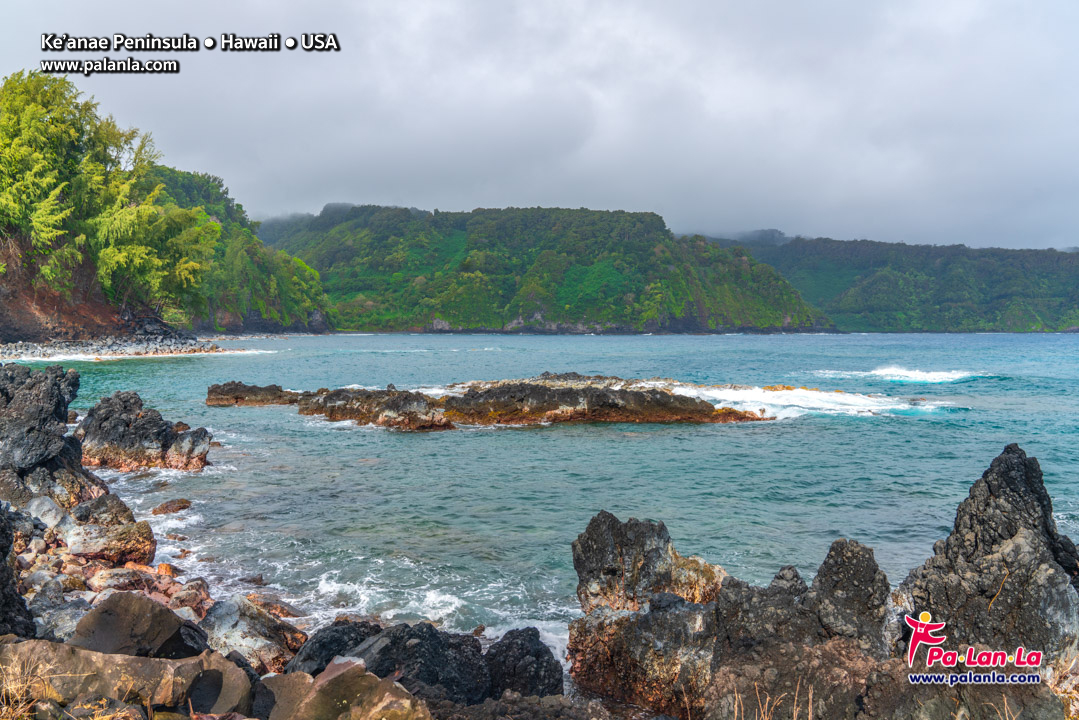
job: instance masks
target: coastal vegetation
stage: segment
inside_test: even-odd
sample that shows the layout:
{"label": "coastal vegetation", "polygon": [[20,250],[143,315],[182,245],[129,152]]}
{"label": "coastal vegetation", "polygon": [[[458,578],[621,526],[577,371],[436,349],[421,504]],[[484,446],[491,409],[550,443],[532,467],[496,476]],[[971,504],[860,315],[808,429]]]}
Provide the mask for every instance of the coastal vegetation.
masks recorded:
{"label": "coastal vegetation", "polygon": [[185,326],[223,310],[245,318],[252,315],[279,325],[306,324],[309,313],[326,309],[318,274],[300,261],[264,247],[241,206],[232,201],[220,178],[163,167],[150,135],[135,128],[124,128],[112,117],[101,113],[95,101],[84,98],[69,79],[32,72],[19,72],[5,78],[0,89],[0,270],[9,284],[26,286],[32,296],[51,293],[69,307],[98,294],[123,314],[148,311]]}
{"label": "coastal vegetation", "polygon": [[471,329],[562,331],[716,331],[728,329],[805,329],[827,324],[823,315],[805,303],[794,288],[772,269],[738,248],[724,249],[700,236],[676,238],[656,213],[538,208],[479,209],[469,212],[445,212],[375,206],[328,205],[317,215],[300,215],[264,221],[260,233],[263,240],[304,260],[320,272],[329,297],[335,303],[341,327],[360,330]]}
{"label": "coastal vegetation", "polygon": [[1053,250],[977,249],[961,245],[937,246],[879,242],[796,238],[782,244],[766,233],[743,240],[744,246],[755,258],[776,268],[807,300],[826,314],[839,330],[873,332],[994,332],[1073,331],[1079,328],[1079,253]]}

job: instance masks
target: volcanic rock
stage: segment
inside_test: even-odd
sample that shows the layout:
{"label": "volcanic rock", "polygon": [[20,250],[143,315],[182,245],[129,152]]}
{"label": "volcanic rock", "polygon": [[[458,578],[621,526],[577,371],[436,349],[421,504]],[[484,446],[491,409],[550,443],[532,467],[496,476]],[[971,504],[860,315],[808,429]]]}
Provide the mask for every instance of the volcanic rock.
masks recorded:
{"label": "volcanic rock", "polygon": [[305,616],[307,614],[273,594],[261,592],[252,592],[245,595],[246,598],[259,607],[278,618],[296,618]]}
{"label": "volcanic rock", "polygon": [[191,508],[191,501],[184,499],[173,499],[160,504],[152,509],[151,514],[155,515],[170,514],[179,512]]}
{"label": "volcanic rock", "polygon": [[37,497],[48,496],[64,509],[107,493],[106,484],[82,468],[80,444],[75,438],[66,435],[67,406],[74,398],[79,386],[79,374],[72,370],[65,372],[57,365],[36,372],[24,366],[10,364],[0,366],[0,500],[5,500],[20,508]]}
{"label": "volcanic rock", "polygon": [[366,671],[362,662],[346,658],[337,658],[316,679],[302,672],[265,678],[262,683],[264,691],[253,709],[256,716],[274,720],[320,720],[324,718],[340,718],[344,720],[431,720],[425,704],[413,697],[391,679],[381,679]]}
{"label": "volcanic rock", "polygon": [[428,702],[428,707],[432,717],[439,720],[612,720],[613,716],[603,706],[599,700],[580,697],[554,696],[541,697],[527,696],[511,691],[507,691],[498,699],[489,699],[478,705],[467,706],[446,701]]}
{"label": "volcanic rock", "polygon": [[35,624],[23,598],[19,595],[12,571],[5,560],[11,551],[13,542],[12,524],[7,511],[0,508],[0,635],[13,634],[22,637],[35,637]]}
{"label": "volcanic rock", "polygon": [[482,655],[479,640],[469,635],[456,635],[440,631],[427,622],[414,625],[400,624],[389,628],[367,640],[349,654],[363,660],[369,670],[380,677],[399,676],[399,682],[417,697],[434,700],[445,699],[464,704],[476,704],[488,697],[490,682],[489,672]]}
{"label": "volcanic rock", "polygon": [[444,398],[445,417],[456,423],[485,425],[500,424],[523,425],[553,422],[720,423],[764,420],[763,415],[726,408],[718,409],[703,399],[672,393],[656,387],[625,387],[627,380],[602,376],[585,376],[575,373],[555,374],[545,373],[531,379],[469,384],[463,395],[449,395]]}
{"label": "volcanic rock", "polygon": [[53,579],[43,584],[38,590],[28,605],[36,626],[36,638],[66,642],[74,635],[77,625],[91,609],[91,604],[82,598],[66,599],[64,593],[64,588],[60,580]]}
{"label": "volcanic rock", "polygon": [[978,644],[1010,650],[1020,646],[1042,650],[1046,661],[1062,670],[1079,652],[1079,555],[1071,540],[1058,532],[1038,461],[1013,444],[1006,447],[969,491],[969,496],[959,506],[951,535],[934,544],[934,555],[910,573],[897,592],[902,608],[910,614],[930,611],[934,622],[947,622],[948,639],[962,646]]}
{"label": "volcanic rock", "polygon": [[118,566],[131,561],[145,566],[152,562],[156,551],[156,540],[149,525],[145,520],[129,525],[104,526],[91,524],[76,526],[67,530],[64,538],[71,554],[90,559],[101,559]]}
{"label": "volcanic rock", "polygon": [[442,430],[453,429],[453,424],[447,420],[440,406],[440,401],[418,392],[390,390],[340,389],[321,393],[305,393],[300,396],[298,403],[300,415],[321,415],[330,421],[353,420],[360,424],[368,424],[410,430]]}
{"label": "volcanic rock", "polygon": [[810,589],[792,566],[781,569],[768,587],[754,587],[723,572],[695,558],[689,574],[682,572],[663,524],[631,520],[623,524],[607,512],[599,514],[574,544],[574,559],[580,580],[577,592],[586,615],[571,623],[569,652],[575,681],[584,689],[679,716],[737,717],[733,710],[713,713],[725,698],[757,691],[773,698],[813,692],[819,717],[842,717],[843,708],[853,707],[868,675],[887,654],[886,632],[889,583],[877,566],[871,550],[852,541],[834,542]]}
{"label": "volcanic rock", "polygon": [[174,712],[178,710],[220,714],[231,712],[246,713],[250,707],[251,685],[244,672],[219,654],[208,651],[196,657],[174,660],[99,653],[69,645],[40,640],[32,640],[13,644],[0,645],[0,666],[11,668],[31,668],[36,681],[27,684],[27,691],[33,699],[52,699],[64,706],[86,697],[124,698],[127,703]]}
{"label": "volcanic rock", "polygon": [[617,610],[635,610],[655,592],[671,592],[693,602],[708,602],[716,597],[727,574],[723,568],[708,564],[698,557],[685,558],[676,553],[665,524],[631,519],[624,523],[608,512],[602,511],[590,521],[587,529],[572,544],[574,565],[579,577],[577,593],[582,609],[586,613],[601,605]]}
{"label": "volcanic rock", "polygon": [[211,385],[208,389],[206,405],[211,406],[232,406],[237,405],[248,406],[296,404],[301,394],[284,390],[278,385],[261,386],[249,385],[234,380],[226,383]]}
{"label": "volcanic rock", "polygon": [[344,621],[336,622],[315,632],[304,644],[284,669],[285,673],[300,672],[315,676],[322,672],[330,661],[336,656],[352,656],[357,648],[370,638],[382,632],[382,628],[377,624],[365,621],[355,622]]}
{"label": "volcanic rock", "polygon": [[111,396],[104,398],[86,414],[75,431],[75,436],[82,441],[83,463],[90,466],[102,466],[127,471],[149,467],[159,467],[186,470],[200,469],[208,464],[206,458],[212,437],[205,427],[178,433],[174,424],[164,420],[158,411],[144,408],[142,399],[136,392],[118,391]]}
{"label": "volcanic rock", "polygon": [[285,391],[276,385],[263,387],[234,382],[210,386],[206,403],[211,406],[297,404],[300,414],[323,416],[332,421],[353,420],[359,423],[410,430],[439,430],[455,428],[455,423],[475,425],[531,425],[558,422],[654,422],[719,423],[768,420],[763,415],[729,408],[716,408],[705,400],[675,393],[643,383],[609,377],[545,373],[535,378],[451,386],[454,394],[437,397],[413,391],[400,391],[390,384],[385,391],[350,388],[304,392]]}
{"label": "volcanic rock", "polygon": [[79,504],[71,509],[71,515],[78,524],[94,524],[107,527],[135,524],[135,519],[133,513],[130,509],[119,497],[110,493]]}
{"label": "volcanic rock", "polygon": [[226,655],[232,649],[242,654],[260,675],[269,672],[283,672],[288,663],[307,640],[306,634],[255,605],[241,594],[215,602],[198,625],[208,633],[210,646]]}
{"label": "volcanic rock", "polygon": [[[731,577],[722,577],[718,589],[699,599],[684,596],[699,592],[700,583],[687,583],[670,570],[675,554],[660,523],[620,522],[608,514],[600,513],[573,545],[580,582],[578,593],[585,615],[570,625],[571,674],[580,688],[686,719],[735,720],[751,716],[908,720],[994,719],[1004,717],[1065,718],[1063,706],[1047,685],[912,685],[907,676],[925,665],[907,666],[898,620],[903,613],[930,611],[934,620],[947,622],[947,650],[1016,648],[1045,649],[1047,662],[1038,671],[1050,677],[1074,656],[1078,640],[1076,591],[1079,558],[1072,543],[1057,531],[1038,463],[1010,445],[975,485],[960,506],[952,535],[934,545],[934,556],[914,571],[893,595],[869,548],[847,539],[834,542],[810,587],[793,567],[782,568],[768,587],[755,587]],[[1002,673],[1031,671],[1009,665]]]}
{"label": "volcanic rock", "polygon": [[99,604],[82,618],[68,644],[103,653],[174,659],[194,657],[209,649],[206,632],[193,623],[182,619],[170,610],[140,594],[128,592],[116,592]]}
{"label": "volcanic rock", "polygon": [[543,644],[535,627],[509,631],[488,649],[484,656],[490,676],[489,697],[500,698],[507,689],[528,696],[562,695],[563,691],[563,670],[550,648]]}

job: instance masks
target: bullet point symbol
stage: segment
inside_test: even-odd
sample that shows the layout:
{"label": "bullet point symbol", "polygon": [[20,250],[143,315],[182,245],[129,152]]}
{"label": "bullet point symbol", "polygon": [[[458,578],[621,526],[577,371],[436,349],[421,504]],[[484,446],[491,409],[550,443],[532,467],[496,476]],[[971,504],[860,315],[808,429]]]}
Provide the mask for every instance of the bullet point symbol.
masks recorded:
{"label": "bullet point symbol", "polygon": [[206,49],[213,49],[215,46],[215,40],[211,37],[207,37],[204,42]]}
{"label": "bullet point symbol", "polygon": [[288,49],[295,49],[297,45],[296,39],[292,37],[286,38],[285,44]]}

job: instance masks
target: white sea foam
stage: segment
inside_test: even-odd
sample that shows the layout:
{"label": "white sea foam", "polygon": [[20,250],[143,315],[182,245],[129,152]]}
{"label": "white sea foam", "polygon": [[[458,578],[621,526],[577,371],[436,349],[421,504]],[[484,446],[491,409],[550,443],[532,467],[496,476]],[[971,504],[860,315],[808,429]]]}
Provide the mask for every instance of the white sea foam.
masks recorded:
{"label": "white sea foam", "polygon": [[59,353],[43,355],[0,356],[0,360],[14,362],[102,362],[124,360],[170,359],[188,357],[204,357],[237,355],[276,354],[278,350],[251,350],[240,349],[209,352],[142,354],[98,354],[76,353]]}
{"label": "white sea foam", "polygon": [[797,388],[789,390],[767,390],[761,387],[725,386],[702,386],[675,384],[669,388],[676,394],[702,398],[719,407],[729,407],[739,410],[756,412],[763,409],[767,416],[779,419],[790,419],[810,414],[825,415],[876,415],[907,414],[911,412],[930,411],[941,406],[937,403],[878,395],[827,391]]}
{"label": "white sea foam", "polygon": [[421,596],[417,596],[400,606],[383,612],[383,616],[389,619],[399,615],[416,616],[433,620],[444,620],[458,610],[464,605],[464,601],[455,595],[436,589],[426,589]]}
{"label": "white sea foam", "polygon": [[855,371],[821,370],[814,373],[820,377],[841,378],[873,377],[891,382],[928,384],[953,383],[980,377],[988,377],[985,372],[963,370],[929,371],[905,368],[901,366],[886,366],[869,371]]}

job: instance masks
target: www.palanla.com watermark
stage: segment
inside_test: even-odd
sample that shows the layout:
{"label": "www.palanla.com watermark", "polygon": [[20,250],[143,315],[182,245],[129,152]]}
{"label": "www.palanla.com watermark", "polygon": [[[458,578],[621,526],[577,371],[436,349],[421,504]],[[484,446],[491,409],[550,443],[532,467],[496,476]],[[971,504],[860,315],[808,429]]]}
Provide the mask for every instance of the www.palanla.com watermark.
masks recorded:
{"label": "www.palanla.com watermark", "polygon": [[[912,673],[907,676],[911,684],[947,684],[951,686],[958,684],[1036,684],[1041,682],[1040,668],[1044,653],[1019,646],[1012,652],[1000,650],[977,650],[968,646],[964,652],[944,649],[941,645],[947,640],[947,636],[934,634],[943,630],[946,622],[933,623],[931,613],[923,612],[916,619],[908,615],[904,616],[905,622],[912,630],[908,651],[908,666],[914,669],[916,653],[921,645],[927,645],[926,670],[933,670],[935,666],[950,669],[962,665],[969,669],[963,672],[940,672]],[[1010,664],[1017,668],[1030,668],[1032,672],[1000,672],[994,668],[1004,668]]]}

